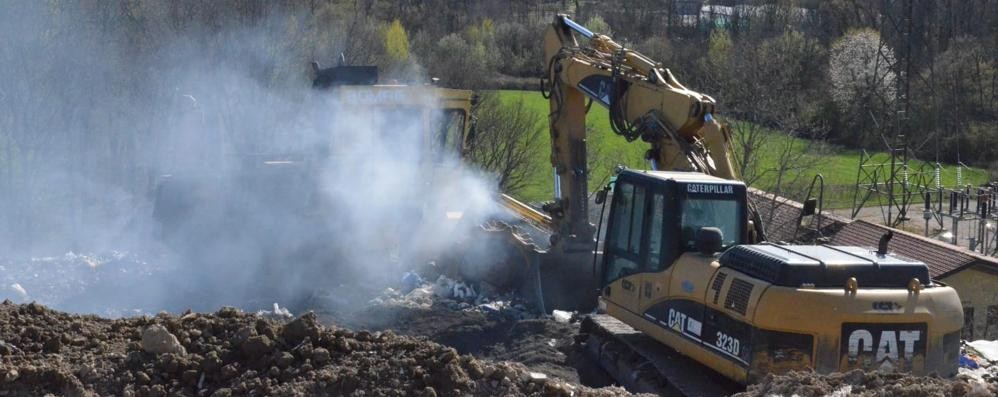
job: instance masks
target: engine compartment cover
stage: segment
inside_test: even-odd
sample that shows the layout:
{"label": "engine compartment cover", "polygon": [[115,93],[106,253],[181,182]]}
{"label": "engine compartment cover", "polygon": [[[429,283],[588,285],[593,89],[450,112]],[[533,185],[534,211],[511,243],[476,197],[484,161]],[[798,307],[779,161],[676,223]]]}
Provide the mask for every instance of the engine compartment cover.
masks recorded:
{"label": "engine compartment cover", "polygon": [[849,277],[855,277],[860,288],[906,288],[912,278],[917,278],[923,286],[930,286],[928,268],[923,262],[906,259],[893,254],[879,255],[873,249],[852,246],[757,244],[759,245],[738,245],[727,250],[719,257],[721,266],[730,268],[779,286],[796,287],[833,288],[844,287]]}

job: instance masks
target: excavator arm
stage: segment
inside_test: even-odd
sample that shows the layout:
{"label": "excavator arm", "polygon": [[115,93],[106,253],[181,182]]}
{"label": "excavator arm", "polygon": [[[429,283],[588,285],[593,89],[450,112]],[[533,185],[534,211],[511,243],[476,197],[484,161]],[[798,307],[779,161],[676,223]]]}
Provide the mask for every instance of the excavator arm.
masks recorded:
{"label": "excavator arm", "polygon": [[[585,115],[589,107],[587,99],[609,109],[612,130],[629,141],[640,139],[651,146],[645,156],[653,170],[696,171],[731,180],[739,180],[733,165],[730,131],[713,117],[716,103],[710,96],[688,89],[678,82],[668,69],[639,52],[626,48],[604,35],[592,32],[563,15],[558,15],[546,31],[544,46],[548,67],[545,85],[550,104],[551,162],[555,172],[555,200],[544,208],[552,215],[557,242],[581,244],[591,247],[594,229],[588,221],[588,200]],[[577,35],[585,39],[581,45]]]}

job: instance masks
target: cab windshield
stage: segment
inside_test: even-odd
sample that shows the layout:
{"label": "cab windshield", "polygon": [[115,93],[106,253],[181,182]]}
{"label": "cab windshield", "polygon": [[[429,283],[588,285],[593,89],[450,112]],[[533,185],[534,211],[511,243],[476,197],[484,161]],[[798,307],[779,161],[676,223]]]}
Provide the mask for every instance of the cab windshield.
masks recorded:
{"label": "cab windshield", "polygon": [[695,250],[695,240],[696,232],[702,227],[716,227],[720,229],[723,235],[722,244],[722,249],[728,248],[741,240],[740,231],[741,231],[740,222],[744,220],[740,213],[738,202],[734,200],[686,198],[681,201],[681,212],[682,216],[681,223],[682,243],[685,250]]}

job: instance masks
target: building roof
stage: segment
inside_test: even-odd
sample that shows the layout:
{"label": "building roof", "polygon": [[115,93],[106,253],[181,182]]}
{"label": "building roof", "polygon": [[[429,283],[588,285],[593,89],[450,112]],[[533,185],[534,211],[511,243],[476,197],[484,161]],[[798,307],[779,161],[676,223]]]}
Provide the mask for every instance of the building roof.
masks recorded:
{"label": "building roof", "polygon": [[775,242],[812,243],[823,237],[827,237],[834,234],[846,224],[850,222],[849,220],[823,212],[818,216],[814,216],[809,222],[797,229],[797,223],[803,208],[802,203],[750,187],[747,191],[748,200],[759,213],[764,226],[767,240]]}
{"label": "building roof", "polygon": [[894,254],[921,261],[928,265],[930,277],[941,279],[973,265],[984,265],[998,270],[998,258],[986,257],[957,246],[948,244],[916,234],[860,220],[856,220],[846,225],[832,237],[832,243],[836,245],[850,245],[868,247],[876,247],[881,237],[889,231],[894,231],[894,235],[889,244],[889,251]]}

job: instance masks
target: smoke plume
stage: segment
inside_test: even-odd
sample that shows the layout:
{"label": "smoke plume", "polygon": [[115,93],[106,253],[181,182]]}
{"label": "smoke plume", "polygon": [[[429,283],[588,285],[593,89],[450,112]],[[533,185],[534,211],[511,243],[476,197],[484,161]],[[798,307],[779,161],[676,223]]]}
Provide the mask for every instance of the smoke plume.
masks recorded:
{"label": "smoke plume", "polygon": [[59,309],[113,315],[162,310],[211,310],[221,305],[268,307],[274,301],[297,299],[307,291],[337,291],[356,282],[383,285],[453,244],[457,235],[494,210],[490,182],[462,166],[458,150],[435,147],[427,132],[445,121],[443,114],[433,113],[428,121],[420,108],[399,109],[337,99],[335,93],[310,89],[307,59],[287,59],[302,54],[285,43],[294,16],[277,14],[251,26],[197,29],[158,38],[155,23],[133,31],[126,22],[87,9],[88,5],[14,1],[0,7],[0,156],[1,246],[7,254],[0,261],[0,297],[17,301],[36,300]]}

